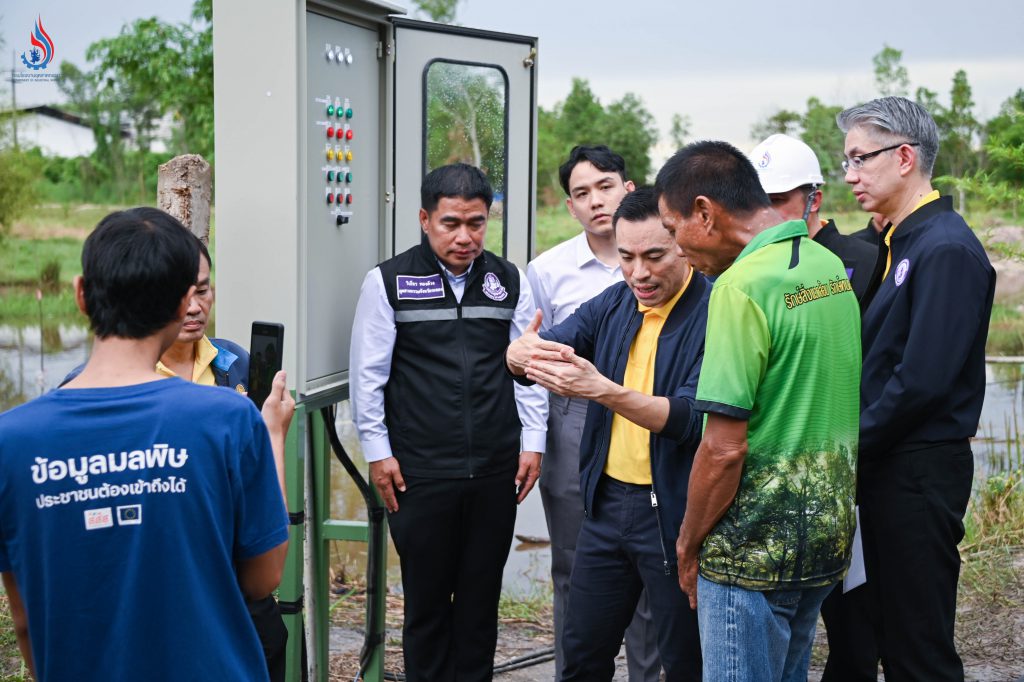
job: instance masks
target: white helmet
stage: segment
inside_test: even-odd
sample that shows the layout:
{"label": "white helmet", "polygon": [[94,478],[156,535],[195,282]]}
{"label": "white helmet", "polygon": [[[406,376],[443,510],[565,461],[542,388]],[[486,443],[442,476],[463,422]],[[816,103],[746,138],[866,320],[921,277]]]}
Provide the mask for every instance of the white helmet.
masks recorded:
{"label": "white helmet", "polygon": [[799,187],[811,184],[819,186],[824,184],[818,160],[813,150],[802,141],[784,134],[773,134],[754,148],[750,155],[750,159],[758,173],[764,191],[769,194],[784,193]]}

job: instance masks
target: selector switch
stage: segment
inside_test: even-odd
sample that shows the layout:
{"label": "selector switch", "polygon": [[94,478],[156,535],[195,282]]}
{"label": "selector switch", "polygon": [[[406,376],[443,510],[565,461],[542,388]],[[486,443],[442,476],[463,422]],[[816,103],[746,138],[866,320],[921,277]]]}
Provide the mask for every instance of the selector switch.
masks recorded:
{"label": "selector switch", "polygon": [[343,215],[336,215],[336,226],[343,226],[349,222],[349,216]]}

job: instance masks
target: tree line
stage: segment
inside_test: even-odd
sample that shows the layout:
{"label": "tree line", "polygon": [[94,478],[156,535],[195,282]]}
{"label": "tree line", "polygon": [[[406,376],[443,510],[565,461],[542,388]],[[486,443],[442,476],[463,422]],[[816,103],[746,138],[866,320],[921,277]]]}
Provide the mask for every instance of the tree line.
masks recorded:
{"label": "tree line", "polygon": [[[66,108],[81,117],[94,132],[97,147],[90,156],[71,159],[45,158],[37,151],[0,151],[0,232],[34,199],[67,202],[128,203],[150,200],[155,191],[157,165],[171,156],[192,151],[213,160],[213,93],[212,0],[195,0],[191,22],[172,24],[151,17],[126,24],[117,36],[96,41],[86,50],[91,69],[62,62],[60,87],[67,99]],[[997,115],[985,123],[977,120],[968,75],[961,69],[952,76],[948,104],[943,104],[937,92],[918,86],[912,96],[935,116],[941,135],[935,182],[942,190],[957,194],[961,209],[969,197],[1017,212],[1024,198],[1024,88],[1005,101]],[[575,78],[564,100],[538,111],[537,152],[538,197],[543,204],[559,203],[564,196],[556,178],[558,166],[576,144],[606,144],[624,156],[632,179],[641,184],[653,176],[651,153],[660,136],[653,116],[637,94],[629,92],[603,105],[586,80]],[[429,118],[438,124],[428,132],[428,162],[431,167],[459,158],[487,167],[499,190],[504,184],[503,118],[496,86],[482,73],[470,73],[460,80],[447,78],[440,71],[430,79]],[[751,136],[757,141],[777,131],[800,137],[816,151],[826,179],[826,198],[833,210],[856,207],[842,180],[843,137],[834,121],[843,105],[811,96],[801,110],[781,108],[752,125]],[[911,82],[900,51],[887,45],[872,59],[877,94],[911,96]],[[413,0],[423,14],[440,21],[453,22],[459,0]],[[677,112],[666,135],[672,147],[682,146],[690,136],[691,120]],[[151,149],[158,125],[169,114],[173,123],[167,154],[154,154]],[[124,134],[127,125],[135,133],[130,140]]]}
{"label": "tree line", "polygon": [[[960,212],[964,211],[968,195],[981,199],[988,205],[1009,208],[1016,219],[1018,210],[1024,198],[1024,89],[1020,89],[1003,103],[998,114],[983,124],[976,117],[972,91],[966,72],[962,69],[953,74],[949,92],[949,105],[942,104],[937,92],[919,86],[911,95],[911,82],[907,68],[902,63],[903,52],[886,44],[872,59],[875,86],[878,96],[902,96],[914,99],[933,115],[939,131],[940,147],[934,171],[934,182],[940,190],[956,193]],[[828,104],[816,97],[810,97],[803,111],[780,109],[752,126],[751,137],[760,140],[774,133],[784,133],[800,138],[816,151],[826,182],[825,193],[830,206],[853,210],[858,207],[845,186],[840,162],[843,158],[844,138],[835,123],[835,116],[846,107],[836,104]]]}

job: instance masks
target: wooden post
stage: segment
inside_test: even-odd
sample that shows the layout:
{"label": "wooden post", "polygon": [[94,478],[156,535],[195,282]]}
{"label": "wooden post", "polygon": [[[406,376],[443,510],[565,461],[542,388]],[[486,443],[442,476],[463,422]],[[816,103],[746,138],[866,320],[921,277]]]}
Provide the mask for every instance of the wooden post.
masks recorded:
{"label": "wooden post", "polygon": [[212,177],[210,164],[201,156],[194,154],[179,155],[158,168],[157,207],[175,217],[188,229],[205,244],[209,244],[212,189]]}

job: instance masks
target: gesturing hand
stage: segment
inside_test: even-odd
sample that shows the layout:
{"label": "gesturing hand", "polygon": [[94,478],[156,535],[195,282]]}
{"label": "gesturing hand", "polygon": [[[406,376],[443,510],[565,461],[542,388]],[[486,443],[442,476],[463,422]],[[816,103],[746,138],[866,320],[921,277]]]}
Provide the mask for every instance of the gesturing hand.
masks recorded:
{"label": "gesturing hand", "polygon": [[599,373],[592,363],[585,359],[576,355],[572,348],[562,345],[557,358],[551,359],[544,358],[531,360],[526,367],[526,377],[552,392],[565,397],[579,397],[593,400],[598,398],[606,389],[609,380]]}
{"label": "gesturing hand", "polygon": [[525,374],[527,364],[532,360],[538,359],[559,360],[561,350],[569,347],[556,342],[543,340],[538,334],[542,320],[542,311],[538,309],[522,335],[510,344],[506,353],[506,362],[511,372],[519,376]]}

